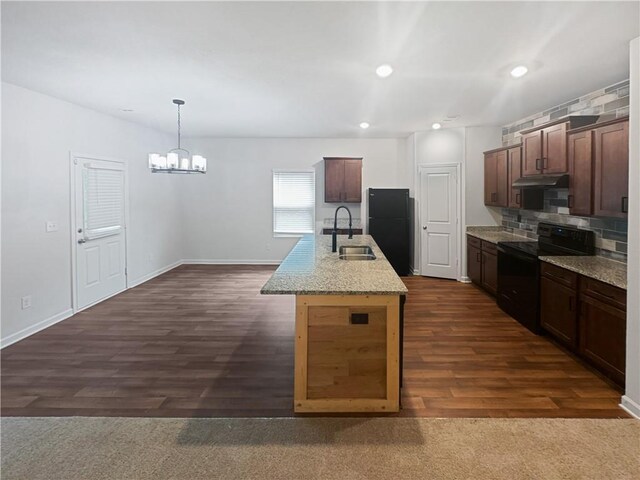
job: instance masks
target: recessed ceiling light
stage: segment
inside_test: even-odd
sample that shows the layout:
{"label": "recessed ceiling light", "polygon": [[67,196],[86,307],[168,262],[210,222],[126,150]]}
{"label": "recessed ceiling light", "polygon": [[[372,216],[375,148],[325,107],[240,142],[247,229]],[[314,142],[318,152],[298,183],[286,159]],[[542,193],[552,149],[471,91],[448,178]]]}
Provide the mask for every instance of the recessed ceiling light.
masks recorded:
{"label": "recessed ceiling light", "polygon": [[512,69],[510,73],[513,78],[519,78],[523,76],[528,73],[528,69],[526,66],[520,65]]}
{"label": "recessed ceiling light", "polygon": [[365,129],[369,128],[370,124],[366,122],[363,122],[359,124],[360,128]]}
{"label": "recessed ceiling light", "polygon": [[432,129],[437,130],[441,128],[441,124],[437,122],[432,124]]}
{"label": "recessed ceiling light", "polygon": [[393,69],[389,64],[384,64],[379,66],[376,69],[376,73],[379,77],[384,78],[388,77],[393,73]]}

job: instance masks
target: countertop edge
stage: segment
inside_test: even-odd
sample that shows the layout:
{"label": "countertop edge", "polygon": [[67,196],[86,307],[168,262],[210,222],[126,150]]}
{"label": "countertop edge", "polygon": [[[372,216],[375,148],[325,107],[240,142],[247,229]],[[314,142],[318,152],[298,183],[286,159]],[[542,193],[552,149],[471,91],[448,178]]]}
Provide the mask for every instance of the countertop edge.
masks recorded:
{"label": "countertop edge", "polygon": [[[610,285],[623,290],[627,291],[626,281],[624,284],[616,281],[616,280],[593,272],[585,273],[585,271],[573,265],[568,264],[553,256],[538,256],[539,261],[547,263],[570,271],[578,274]],[[626,264],[602,257],[599,257],[604,260],[617,263],[626,267]]]}

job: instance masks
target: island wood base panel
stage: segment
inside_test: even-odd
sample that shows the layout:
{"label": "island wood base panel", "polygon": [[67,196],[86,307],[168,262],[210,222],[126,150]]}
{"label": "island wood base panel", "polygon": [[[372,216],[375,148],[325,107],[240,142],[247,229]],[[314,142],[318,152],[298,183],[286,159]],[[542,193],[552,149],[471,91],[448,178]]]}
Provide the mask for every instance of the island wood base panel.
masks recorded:
{"label": "island wood base panel", "polygon": [[340,412],[399,412],[399,296],[389,295],[297,295],[296,301],[295,385],[294,390],[294,412],[299,413]]}

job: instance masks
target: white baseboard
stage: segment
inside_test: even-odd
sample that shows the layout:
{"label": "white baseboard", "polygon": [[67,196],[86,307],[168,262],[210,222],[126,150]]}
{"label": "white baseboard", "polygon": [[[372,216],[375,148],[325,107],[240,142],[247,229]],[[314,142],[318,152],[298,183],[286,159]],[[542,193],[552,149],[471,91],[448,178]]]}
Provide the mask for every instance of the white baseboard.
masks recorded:
{"label": "white baseboard", "polygon": [[626,395],[624,395],[621,400],[620,407],[626,411],[634,417],[640,420],[640,405],[634,401]]}
{"label": "white baseboard", "polygon": [[4,348],[57,323],[66,319],[73,315],[73,309],[68,309],[39,322],[4,338],[0,340],[0,348]]}
{"label": "white baseboard", "polygon": [[132,281],[128,284],[127,288],[132,288],[137,286],[150,280],[175,268],[181,265],[184,262],[179,260],[171,264],[148,274],[142,276],[137,279]]}
{"label": "white baseboard", "polygon": [[282,260],[253,260],[219,259],[186,259],[182,261],[182,264],[189,265],[258,265],[280,265],[282,262]]}
{"label": "white baseboard", "polygon": [[471,279],[467,276],[461,276],[460,278],[460,282],[463,283],[471,283]]}

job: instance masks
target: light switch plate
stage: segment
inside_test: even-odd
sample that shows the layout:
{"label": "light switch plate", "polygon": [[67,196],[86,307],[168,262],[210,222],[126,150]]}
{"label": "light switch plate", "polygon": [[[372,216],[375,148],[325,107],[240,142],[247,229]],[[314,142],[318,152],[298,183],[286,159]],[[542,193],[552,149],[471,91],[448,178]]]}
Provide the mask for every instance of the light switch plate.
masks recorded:
{"label": "light switch plate", "polygon": [[27,309],[31,307],[32,305],[32,296],[30,295],[26,295],[28,296],[23,296],[21,299],[21,305],[22,309]]}
{"label": "light switch plate", "polygon": [[57,222],[51,221],[47,221],[46,224],[46,232],[51,233],[49,232],[54,232],[58,231],[58,226]]}

